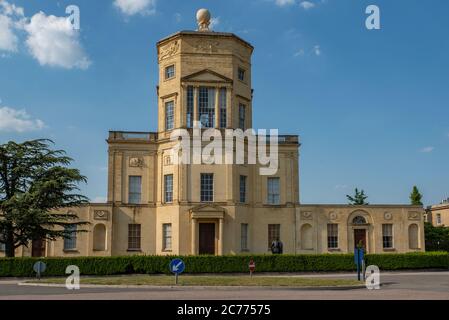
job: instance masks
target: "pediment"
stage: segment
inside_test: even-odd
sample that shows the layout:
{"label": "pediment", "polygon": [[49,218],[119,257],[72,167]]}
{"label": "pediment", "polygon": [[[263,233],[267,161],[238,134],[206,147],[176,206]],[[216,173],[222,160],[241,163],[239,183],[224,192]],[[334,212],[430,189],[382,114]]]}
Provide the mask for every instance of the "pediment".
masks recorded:
{"label": "pediment", "polygon": [[230,79],[220,74],[208,69],[203,70],[184,77],[183,76],[182,81],[195,82],[203,82],[222,83],[224,82],[229,83],[233,83],[232,79]]}
{"label": "pediment", "polygon": [[212,204],[203,204],[198,206],[194,207],[189,210],[190,213],[192,218],[214,218],[223,219],[226,211],[226,209],[222,207]]}

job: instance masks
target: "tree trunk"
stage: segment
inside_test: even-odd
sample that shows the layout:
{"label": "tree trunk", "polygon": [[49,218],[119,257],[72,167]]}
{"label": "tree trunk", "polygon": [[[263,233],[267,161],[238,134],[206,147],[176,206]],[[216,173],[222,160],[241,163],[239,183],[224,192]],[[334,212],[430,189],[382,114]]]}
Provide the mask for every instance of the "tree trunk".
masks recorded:
{"label": "tree trunk", "polygon": [[5,256],[8,258],[14,258],[15,256],[14,236],[14,235],[12,231],[11,232],[7,232],[6,236],[5,251]]}

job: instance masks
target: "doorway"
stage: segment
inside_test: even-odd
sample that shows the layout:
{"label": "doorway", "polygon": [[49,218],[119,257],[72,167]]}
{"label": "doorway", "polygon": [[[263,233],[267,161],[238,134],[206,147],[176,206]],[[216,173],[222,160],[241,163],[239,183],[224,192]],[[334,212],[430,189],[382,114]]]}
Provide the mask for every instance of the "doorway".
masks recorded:
{"label": "doorway", "polygon": [[199,226],[199,253],[200,255],[204,254],[215,255],[215,223],[200,223]]}
{"label": "doorway", "polygon": [[43,257],[45,256],[46,242],[42,239],[37,239],[32,241],[32,257]]}
{"label": "doorway", "polygon": [[354,247],[357,247],[359,243],[361,244],[365,252],[367,247],[366,244],[366,229],[354,229]]}

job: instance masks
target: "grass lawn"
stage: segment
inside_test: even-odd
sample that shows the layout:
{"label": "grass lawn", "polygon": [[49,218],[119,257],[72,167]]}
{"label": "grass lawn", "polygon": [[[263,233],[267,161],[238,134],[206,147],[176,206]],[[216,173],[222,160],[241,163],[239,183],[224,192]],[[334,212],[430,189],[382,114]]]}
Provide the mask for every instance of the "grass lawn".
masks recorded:
{"label": "grass lawn", "polygon": [[[272,277],[266,276],[254,276],[251,278],[248,276],[198,276],[180,275],[178,282],[180,286],[274,286],[297,287],[342,286],[360,285],[362,283],[356,280],[320,278],[309,278],[281,276]],[[104,285],[138,285],[169,286],[174,285],[175,280],[174,276],[158,275],[130,275],[127,276],[91,277],[81,277],[81,284]],[[59,284],[65,284],[65,278],[45,278],[40,280],[40,283]],[[34,280],[29,282],[35,283],[39,281]]]}

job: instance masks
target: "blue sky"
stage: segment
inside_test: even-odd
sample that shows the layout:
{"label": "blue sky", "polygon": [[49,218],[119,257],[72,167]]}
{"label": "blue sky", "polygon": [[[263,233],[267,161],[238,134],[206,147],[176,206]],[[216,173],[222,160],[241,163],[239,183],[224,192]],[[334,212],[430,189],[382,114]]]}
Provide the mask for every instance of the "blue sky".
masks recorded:
{"label": "blue sky", "polygon": [[[81,189],[93,200],[105,198],[107,188],[107,130],[156,131],[156,87],[158,80],[155,43],[161,38],[180,30],[196,29],[195,12],[202,7],[210,9],[215,20],[214,30],[235,33],[255,45],[253,60],[254,128],[279,128],[281,133],[301,135],[300,177],[301,203],[345,203],[347,194],[357,187],[365,189],[371,203],[407,203],[412,186],[416,184],[422,191],[426,205],[437,203],[449,196],[449,22],[449,2],[445,0],[420,1],[414,0],[341,0],[261,0],[243,1],[119,0],[114,6],[114,0],[26,1],[0,0],[0,143],[45,137],[53,139],[57,147],[65,149],[90,182]],[[65,8],[72,3],[80,8],[81,32],[66,30],[59,17],[66,17]],[[365,29],[365,8],[371,4],[378,5],[381,13],[381,30]]]}

